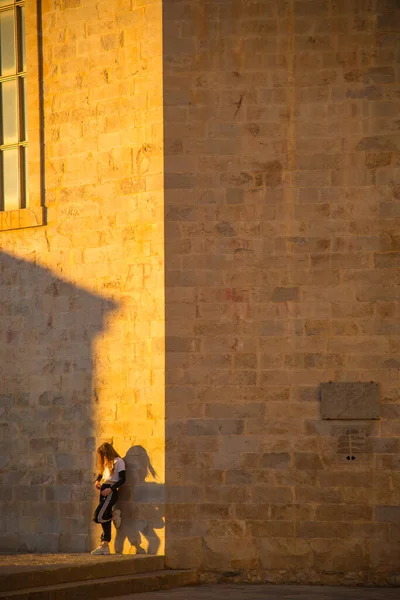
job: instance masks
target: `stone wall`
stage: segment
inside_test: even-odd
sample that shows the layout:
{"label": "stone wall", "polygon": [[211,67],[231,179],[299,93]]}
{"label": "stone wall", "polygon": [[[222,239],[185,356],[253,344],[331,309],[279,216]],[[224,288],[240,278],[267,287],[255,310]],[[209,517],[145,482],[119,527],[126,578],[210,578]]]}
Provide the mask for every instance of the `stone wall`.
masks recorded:
{"label": "stone wall", "polygon": [[31,152],[30,179],[35,182],[42,170],[42,201],[47,210],[47,226],[0,232],[1,304],[1,457],[0,470],[2,496],[0,551],[76,552],[89,550],[99,536],[100,526],[91,526],[91,511],[97,499],[92,484],[95,470],[94,451],[101,441],[112,440],[120,454],[128,459],[128,482],[121,496],[125,519],[116,541],[117,550],[163,552],[164,394],[163,159],[161,48],[161,1],[44,0],[40,3],[28,2],[28,124],[37,124],[36,43],[29,43],[39,32],[34,25],[37,6],[41,19],[44,164],[40,165],[38,152]]}
{"label": "stone wall", "polygon": [[[166,459],[167,505],[167,563],[173,567],[195,566],[209,579],[323,583],[391,583],[400,566],[398,557],[400,485],[399,298],[399,13],[397,0],[45,0],[28,3],[28,99],[31,149],[29,169],[35,200],[41,188],[47,225],[0,232],[1,354],[0,472],[2,496],[0,551],[86,551],[99,531],[89,525],[93,503],[94,450],[101,441],[111,440],[127,461],[128,483],[121,494],[124,522],[114,547],[123,552],[164,552],[163,484]],[[378,382],[381,401],[380,419],[325,420],[319,407],[321,382]],[[37,72],[35,10],[40,8],[42,72]],[[37,81],[41,75],[42,113],[39,121]],[[167,350],[166,371],[167,396],[164,407],[164,342]],[[40,163],[39,123],[41,127],[43,159]],[[167,416],[167,443],[164,439],[164,408]]]}
{"label": "stone wall", "polygon": [[[171,567],[197,566],[207,578],[280,582],[389,583],[400,570],[398,547],[400,528],[399,263],[400,138],[399,51],[400,8],[397,0],[203,0],[163,2],[165,131],[167,420],[167,561]],[[380,386],[381,420],[326,421],[320,415],[319,384],[327,382],[377,382]]]}

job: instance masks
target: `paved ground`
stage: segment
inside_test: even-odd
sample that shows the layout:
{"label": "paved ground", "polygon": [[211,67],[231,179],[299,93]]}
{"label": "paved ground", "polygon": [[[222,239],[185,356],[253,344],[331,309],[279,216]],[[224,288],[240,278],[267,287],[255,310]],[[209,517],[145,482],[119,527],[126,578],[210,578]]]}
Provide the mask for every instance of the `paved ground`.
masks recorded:
{"label": "paved ground", "polygon": [[166,591],[159,591],[105,599],[106,600],[400,600],[400,588],[353,588],[309,586],[282,586],[260,585],[206,585],[204,586],[179,588]]}
{"label": "paved ground", "polygon": [[[83,554],[18,554],[9,555],[0,553],[0,575],[3,567],[14,567],[20,569],[29,568],[70,565],[76,566],[101,562],[106,558],[103,556],[93,556],[89,553]],[[132,559],[132,555],[123,555],[119,554],[106,557],[107,561]]]}
{"label": "paved ground", "polygon": [[[152,592],[109,598],[103,600],[400,600],[400,588],[355,588],[308,586],[240,585],[222,584],[177,588],[165,591]],[[22,574],[26,571],[40,567],[46,569],[57,568],[57,566],[70,566],[87,565],[104,561],[105,557],[92,556],[88,554],[67,554],[45,555],[41,554],[9,555],[0,554],[0,575],[16,571]],[[106,558],[107,562],[133,559],[132,556],[117,555]]]}
{"label": "paved ground", "polygon": [[6,555],[0,553],[0,592],[1,590],[1,577],[10,574],[20,573],[23,575],[32,571],[37,571],[56,570],[61,567],[73,567],[88,566],[101,563],[106,557],[107,563],[118,562],[126,560],[133,560],[131,555],[93,556],[90,554],[58,554],[54,555],[48,554],[26,554]]}

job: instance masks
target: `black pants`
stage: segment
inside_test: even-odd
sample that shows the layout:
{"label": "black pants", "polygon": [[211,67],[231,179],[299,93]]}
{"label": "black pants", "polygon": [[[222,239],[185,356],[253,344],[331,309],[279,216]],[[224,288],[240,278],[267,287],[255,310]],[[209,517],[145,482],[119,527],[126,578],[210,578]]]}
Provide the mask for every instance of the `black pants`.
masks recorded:
{"label": "black pants", "polygon": [[[102,496],[100,493],[99,504],[96,509],[94,514],[93,521],[102,525],[103,532],[101,538],[102,542],[103,541],[111,542],[111,536],[112,510],[114,505],[118,499],[118,491],[112,491],[112,493],[107,496]],[[104,490],[111,487],[110,484],[103,484],[101,487],[100,492]]]}

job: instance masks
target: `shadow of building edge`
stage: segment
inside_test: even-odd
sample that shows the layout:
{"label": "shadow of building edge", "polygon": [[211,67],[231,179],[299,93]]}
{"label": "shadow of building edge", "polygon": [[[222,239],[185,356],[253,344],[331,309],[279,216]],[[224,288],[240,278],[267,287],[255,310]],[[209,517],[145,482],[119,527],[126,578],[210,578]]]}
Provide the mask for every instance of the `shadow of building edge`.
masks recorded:
{"label": "shadow of building edge", "polygon": [[0,536],[0,552],[82,552],[88,549],[92,488],[92,463],[95,441],[92,408],[93,372],[92,346],[96,335],[103,331],[105,316],[119,307],[112,298],[101,297],[62,279],[48,268],[1,251],[0,256],[0,386],[0,481],[7,494],[1,498],[1,511],[5,518]]}

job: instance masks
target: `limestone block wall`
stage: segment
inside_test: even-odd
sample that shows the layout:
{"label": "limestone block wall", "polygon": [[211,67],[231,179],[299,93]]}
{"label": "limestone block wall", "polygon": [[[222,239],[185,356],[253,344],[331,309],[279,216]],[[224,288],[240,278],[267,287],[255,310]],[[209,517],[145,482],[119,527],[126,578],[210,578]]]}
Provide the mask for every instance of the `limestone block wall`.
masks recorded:
{"label": "limestone block wall", "polygon": [[[28,30],[28,123],[37,122],[35,88],[35,73],[29,66],[38,60],[29,41],[36,33],[41,39],[43,143],[42,200],[47,212],[46,226],[0,232],[1,302],[1,364],[0,469],[2,501],[0,551],[76,552],[91,549],[101,530],[91,526],[91,511],[96,500],[93,488],[94,450],[102,441],[112,440],[120,454],[127,457],[128,482],[121,496],[126,517],[115,544],[120,552],[163,551],[164,393],[164,308],[161,2],[152,0],[117,1],[75,0],[27,2],[28,20],[32,25],[37,8],[42,31]],[[38,153],[34,154],[29,165],[32,177],[38,177]]]}
{"label": "limestone block wall", "polygon": [[[204,577],[279,582],[390,583],[400,570],[398,547],[400,522],[399,271],[399,45],[400,13],[396,0],[180,0],[164,3],[163,23],[164,45],[166,280],[167,561],[170,566],[194,566],[207,573]],[[319,385],[324,382],[378,382],[381,392],[380,420],[326,421],[320,415]]]}

